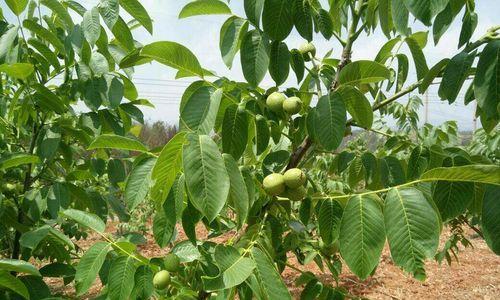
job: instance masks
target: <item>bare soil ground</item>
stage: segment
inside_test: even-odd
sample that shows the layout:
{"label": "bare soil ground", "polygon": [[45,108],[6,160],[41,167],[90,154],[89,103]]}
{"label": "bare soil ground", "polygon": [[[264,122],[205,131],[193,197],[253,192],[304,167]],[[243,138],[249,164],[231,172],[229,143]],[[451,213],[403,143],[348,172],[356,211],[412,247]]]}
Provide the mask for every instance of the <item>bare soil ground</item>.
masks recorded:
{"label": "bare soil ground", "polygon": [[[491,300],[500,299],[500,257],[491,252],[483,240],[474,236],[471,231],[470,236],[473,247],[464,249],[459,253],[459,262],[454,261],[451,266],[444,264],[440,265],[433,260],[426,263],[427,280],[423,284],[402,271],[392,263],[387,245],[383,252],[381,262],[374,276],[364,281],[360,281],[345,267],[342,272],[340,285],[348,289],[351,294],[359,297],[371,299],[484,299]],[[152,232],[146,235],[148,243],[140,248],[141,254],[147,257],[163,256],[167,253],[169,249],[160,249],[153,240]],[[294,285],[296,279],[301,273],[287,267],[282,275],[295,299],[299,298],[302,288]],[[75,297],[73,284],[64,287],[62,280],[55,279],[48,281],[49,286],[56,292],[71,298]],[[323,274],[314,263],[304,266],[300,265],[292,258],[291,263],[296,267],[304,271],[310,271],[321,276],[319,276],[324,283],[333,283],[333,277],[327,273]],[[77,242],[80,248],[86,249],[101,238],[93,235],[86,240]],[[98,295],[102,285],[97,281],[91,289],[83,298],[90,299]],[[205,237],[208,233],[200,226],[197,230],[197,237]],[[219,242],[226,241],[228,236],[223,236],[211,240]],[[115,224],[111,223],[107,228],[108,232],[115,232]],[[178,240],[185,240],[185,234],[180,230]]]}

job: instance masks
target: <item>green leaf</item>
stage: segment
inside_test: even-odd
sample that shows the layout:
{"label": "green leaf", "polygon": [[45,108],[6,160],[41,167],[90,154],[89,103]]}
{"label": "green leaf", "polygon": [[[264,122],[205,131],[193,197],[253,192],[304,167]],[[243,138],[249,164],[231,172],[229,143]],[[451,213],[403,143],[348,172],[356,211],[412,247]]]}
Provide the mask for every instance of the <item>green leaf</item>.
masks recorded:
{"label": "green leaf", "polygon": [[200,258],[201,255],[196,246],[191,243],[191,242],[186,240],[181,242],[177,244],[172,248],[171,252],[177,255],[180,259],[181,263],[191,262],[196,260]]}
{"label": "green leaf", "polygon": [[500,198],[500,187],[496,186],[488,185],[485,190],[482,207],[482,215],[481,226],[484,236],[485,240],[492,251],[498,255],[500,255],[500,201],[498,201]]}
{"label": "green leaf", "polygon": [[408,76],[409,68],[409,64],[407,56],[404,54],[398,54],[396,55],[398,62],[398,69],[396,83],[396,91],[400,91],[403,87],[404,83],[405,83]]}
{"label": "green leaf", "polygon": [[370,103],[363,93],[356,88],[349,86],[343,86],[339,88],[338,92],[340,96],[345,104],[347,111],[352,117],[355,122],[359,125],[366,129],[370,129],[373,123],[373,111]]}
{"label": "green leaf", "polygon": [[244,0],[244,7],[245,13],[249,21],[258,28],[260,25],[260,20],[265,0]]}
{"label": "green leaf", "polygon": [[314,117],[314,130],[315,128],[314,136],[323,148],[328,151],[332,151],[339,147],[343,139],[347,120],[345,104],[342,100],[340,93],[335,92],[328,96],[324,96],[320,98],[316,107]]}
{"label": "green leaf", "polygon": [[14,78],[23,80],[29,77],[34,71],[34,67],[32,64],[26,63],[16,63],[12,64],[1,64],[0,67],[0,72],[4,72],[5,73],[9,76]]}
{"label": "green leaf", "polygon": [[98,52],[93,52],[90,59],[89,64],[90,69],[91,69],[95,76],[101,76],[109,72],[109,66],[107,58],[105,56]]}
{"label": "green leaf", "polygon": [[37,268],[30,263],[22,260],[3,258],[1,259],[0,260],[0,270],[8,271],[11,272],[24,273],[37,276],[41,276],[40,272],[37,269]]}
{"label": "green leaf", "polygon": [[155,42],[147,45],[141,50],[140,55],[144,57],[153,59],[157,61],[180,71],[183,71],[190,75],[203,78],[203,70],[195,55],[187,48],[177,43],[168,41],[161,41],[159,42]]}
{"label": "green leaf", "polygon": [[358,60],[360,61],[355,61],[348,64],[340,71],[338,80],[340,84],[345,85],[357,85],[363,83],[372,83],[384,80],[390,78],[390,71],[383,65],[379,63],[371,61],[365,60]]}
{"label": "green leaf", "polygon": [[242,155],[246,147],[248,138],[249,116],[244,108],[240,108],[234,104],[226,108],[222,125],[222,140],[223,152],[231,154],[237,161]]}
{"label": "green leaf", "polygon": [[186,132],[179,132],[166,144],[160,153],[153,168],[151,177],[154,184],[151,190],[151,195],[153,199],[159,202],[166,198],[169,193],[178,173],[182,168],[182,148],[185,141]]}
{"label": "green leaf", "polygon": [[241,62],[243,73],[245,78],[251,86],[256,87],[263,80],[268,68],[270,59],[269,56],[269,42],[266,36],[261,35],[258,30],[251,30],[244,35],[241,46]]}
{"label": "green leaf", "polygon": [[370,189],[376,189],[381,188],[380,176],[379,167],[379,161],[373,154],[369,152],[365,152],[361,157],[363,165],[365,172],[365,179],[366,187]]}
{"label": "green leaf", "polygon": [[30,296],[28,291],[26,287],[22,281],[8,272],[1,270],[0,273],[0,287],[8,289],[20,295],[24,298],[29,300]]}
{"label": "green leaf", "polygon": [[59,211],[61,207],[66,208],[68,207],[69,199],[70,196],[68,187],[64,183],[56,182],[51,187],[47,196],[47,204],[48,210],[52,219],[57,219]]}
{"label": "green leaf", "polygon": [[66,105],[60,97],[50,90],[46,86],[37,83],[33,86],[36,91],[35,98],[38,105],[50,111],[54,111],[58,114],[62,114],[66,112],[67,108]]}
{"label": "green leaf", "polygon": [[0,170],[5,170],[11,168],[17,167],[21,165],[28,164],[35,164],[39,162],[40,160],[38,156],[26,154],[24,153],[10,153],[12,154],[1,155],[3,156],[0,160]]}
{"label": "green leaf", "polygon": [[434,16],[435,16],[444,9],[450,0],[403,0],[403,2],[407,8],[411,13],[414,16],[423,23],[428,26],[432,25],[432,20]]}
{"label": "green leaf", "polygon": [[202,213],[210,222],[214,220],[225,205],[229,191],[230,182],[222,157],[215,142],[208,136],[204,135],[188,134],[186,137],[188,142],[183,149],[183,164],[187,189],[190,196],[190,200],[194,207]]}
{"label": "green leaf", "polygon": [[295,73],[297,78],[297,82],[300,83],[304,77],[305,68],[305,64],[303,56],[300,52],[300,51],[296,49],[292,49],[290,52],[291,56],[290,59],[292,68]]}
{"label": "green leaf", "polygon": [[100,0],[100,2],[98,6],[99,10],[100,13],[104,21],[109,29],[112,30],[119,18],[119,0]]}
{"label": "green leaf", "polygon": [[134,40],[131,32],[130,29],[125,21],[120,17],[119,17],[117,21],[115,23],[112,29],[112,32],[116,39],[122,47],[128,51],[133,51],[131,50],[135,49]]}
{"label": "green leaf", "polygon": [[472,182],[490,184],[500,185],[500,166],[494,165],[466,165],[468,166],[449,167],[435,168],[424,173],[420,179],[426,181],[434,181],[443,180],[455,182]]}
{"label": "green leaf", "polygon": [[75,269],[72,265],[64,263],[54,262],[55,263],[50,263],[40,268],[40,272],[43,277],[74,277],[75,273]]}
{"label": "green leaf", "polygon": [[381,176],[382,182],[386,187],[390,186],[394,186],[402,184],[406,181],[406,175],[400,160],[393,156],[387,156],[380,161],[381,171]]}
{"label": "green leaf", "polygon": [[394,48],[398,43],[402,41],[400,37],[389,40],[381,47],[375,58],[375,61],[382,64],[389,58],[393,56],[392,52]]}
{"label": "green leaf", "polygon": [[436,17],[433,24],[433,31],[434,43],[437,44],[442,36],[448,29],[456,16],[460,11],[465,4],[465,1],[459,0],[452,0],[446,5],[445,9],[440,12]]}
{"label": "green leaf", "polygon": [[463,214],[472,202],[474,194],[474,183],[468,182],[458,182],[438,181],[433,190],[433,198],[440,213],[443,221],[447,221],[460,215]]}
{"label": "green leaf", "polygon": [[433,82],[435,78],[439,76],[446,66],[449,63],[450,59],[446,58],[440,61],[433,66],[427,73],[423,79],[421,84],[419,86],[419,91],[421,94],[424,93]]}
{"label": "green leaf", "polygon": [[277,41],[281,41],[285,39],[290,33],[293,27],[293,17],[292,10],[293,6],[289,0],[266,0],[264,3],[263,13],[262,16],[262,20],[264,31],[271,39]]}
{"label": "green leaf", "polygon": [[385,243],[384,217],[381,206],[382,200],[375,195],[356,195],[349,199],[343,213],[340,229],[340,253],[352,272],[358,276],[361,280],[365,280],[373,271],[379,262],[381,253]]}
{"label": "green leaf", "polygon": [[321,8],[318,10],[317,21],[317,25],[322,35],[328,40],[330,39],[333,34],[334,28],[334,26],[332,18],[329,12]]}
{"label": "green leaf", "polygon": [[186,207],[182,213],[181,220],[182,226],[185,233],[189,240],[188,242],[192,243],[192,245],[197,245],[196,231],[196,227],[197,223],[201,220],[203,216],[201,214],[196,208],[195,209],[191,203],[192,202],[188,202]]}
{"label": "green leaf", "polygon": [[460,34],[458,48],[460,48],[464,45],[469,42],[477,26],[478,22],[478,18],[477,14],[473,11],[469,11],[467,10],[464,17],[462,26]]}
{"label": "green leaf", "polygon": [[469,54],[465,52],[462,52],[454,56],[448,63],[445,68],[442,80],[439,89],[438,93],[441,99],[448,100],[450,104],[455,101],[463,85],[469,74],[470,69],[474,60],[476,53],[474,50],[473,52]]}
{"label": "green leaf", "polygon": [[40,242],[45,239],[48,235],[50,231],[50,226],[46,225],[42,226],[34,229],[30,231],[24,232],[21,236],[20,241],[20,245],[25,248],[31,249],[32,250],[36,249]]}
{"label": "green leaf", "polygon": [[35,34],[44,40],[50,43],[56,50],[57,51],[61,53],[65,53],[65,49],[64,45],[58,38],[54,33],[48,30],[32,20],[24,20],[23,22],[23,26],[34,34]]}
{"label": "green leaf", "polygon": [[262,116],[258,115],[255,122],[256,126],[256,134],[255,138],[256,148],[256,154],[259,155],[263,153],[267,148],[269,144],[270,136],[270,131],[269,126],[266,119]]}
{"label": "green leaf", "polygon": [[128,299],[131,293],[134,286],[134,277],[136,269],[135,263],[135,259],[131,256],[121,256],[114,259],[110,267],[108,281],[108,295],[109,299],[114,300]]}
{"label": "green leaf", "polygon": [[50,9],[56,15],[60,18],[65,25],[68,32],[72,30],[74,26],[74,24],[72,18],[67,9],[62,3],[57,0],[41,0],[40,3]]}
{"label": "green leaf", "polygon": [[180,109],[180,124],[182,130],[196,131],[205,134],[209,134],[213,129],[217,112],[219,109],[220,103],[222,96],[222,90],[216,90],[211,86],[208,85],[203,82],[195,82],[186,90],[182,98]]}
{"label": "green leaf", "polygon": [[412,151],[410,155],[410,157],[408,161],[407,172],[407,179],[410,180],[414,180],[420,177],[425,170],[427,169],[428,165],[427,159],[423,156],[423,148],[420,146],[416,146]]}
{"label": "green leaf", "polygon": [[137,269],[134,276],[134,287],[132,292],[131,299],[150,299],[154,291],[153,280],[153,272],[149,266],[145,265],[140,265]]}
{"label": "green leaf", "polygon": [[100,19],[99,14],[99,10],[96,6],[91,9],[86,11],[83,17],[82,25],[83,33],[86,39],[90,45],[94,45],[98,40],[101,33]]}
{"label": "green leaf", "polygon": [[105,229],[105,224],[97,215],[79,210],[70,208],[60,212],[63,216],[73,220],[78,223],[87,227],[95,231],[100,233],[104,233]]}
{"label": "green leaf", "polygon": [[2,61],[3,62],[5,57],[9,51],[11,51],[12,46],[15,40],[18,36],[18,32],[19,28],[18,26],[13,26],[4,32],[0,37],[0,61]]}
{"label": "green leaf", "polygon": [[413,275],[418,280],[425,280],[424,260],[435,255],[439,242],[440,229],[439,220],[437,213],[419,190],[414,188],[402,189],[393,188],[389,191],[385,199],[384,214],[386,232],[392,257],[394,263]]}
{"label": "green leaf", "polygon": [[227,154],[223,154],[223,157],[226,169],[229,176],[230,182],[229,196],[228,200],[230,207],[231,205],[236,213],[238,228],[242,228],[247,217],[249,208],[249,197],[245,180],[240,170],[236,161],[232,156]]}
{"label": "green leaf", "polygon": [[340,224],[343,212],[342,206],[335,200],[327,199],[322,202],[320,206],[317,218],[318,218],[318,225],[319,233],[322,239],[326,245],[330,245],[336,240],[338,239],[339,235]]}
{"label": "green leaf", "polygon": [[308,41],[312,41],[313,37],[313,25],[311,7],[309,1],[299,0],[294,0],[294,24],[297,30],[302,37]]}
{"label": "green leaf", "polygon": [[205,290],[212,291],[228,289],[243,283],[252,273],[255,268],[255,264],[253,260],[240,254],[236,248],[230,246],[218,245],[215,248],[214,257],[220,272],[217,277],[201,276]]}
{"label": "green leaf", "polygon": [[108,253],[111,248],[109,243],[103,242],[97,242],[90,247],[84,254],[81,258],[76,268],[75,279],[75,284],[77,295],[80,296],[86,293],[93,284],[105,260]]}
{"label": "green leaf", "polygon": [[179,14],[179,19],[181,19],[193,16],[204,15],[230,14],[231,14],[231,10],[224,2],[217,0],[197,0],[189,3],[184,6]]}
{"label": "green leaf", "polygon": [[384,33],[387,38],[391,38],[391,33],[393,29],[394,26],[392,17],[391,2],[393,0],[379,0],[379,9],[378,7],[380,24],[383,33]]}
{"label": "green leaf", "polygon": [[399,0],[391,0],[391,14],[396,31],[402,34],[402,35],[406,35],[408,32],[408,21],[409,13],[404,4],[403,1]]}
{"label": "green leaf", "polygon": [[120,4],[122,8],[123,8],[135,19],[151,34],[153,33],[153,28],[152,21],[149,15],[146,10],[141,3],[137,0],[120,0]]}
{"label": "green leaf", "polygon": [[372,31],[377,27],[379,20],[377,17],[377,9],[379,5],[379,1],[377,0],[368,0],[367,3],[366,14],[366,18],[365,20],[367,29]]}
{"label": "green leaf", "polygon": [[425,35],[425,40],[426,42],[427,32],[423,33],[416,33],[411,35],[405,39],[405,41],[409,48],[413,58],[417,74],[417,78],[420,80],[424,78],[428,72],[428,68],[426,60],[422,50],[425,44],[420,41],[422,35]]}
{"label": "green leaf", "polygon": [[482,52],[477,66],[476,75],[474,79],[474,93],[476,97],[478,105],[485,114],[489,117],[495,119],[499,119],[498,107],[500,100],[500,89],[497,87],[500,86],[500,72],[497,71],[500,69],[500,40],[492,40],[484,48]]}
{"label": "green leaf", "polygon": [[243,38],[248,29],[248,21],[245,20],[236,16],[233,16],[226,20],[226,21],[221,28],[220,33],[220,38],[219,45],[221,52],[222,57],[224,62],[228,68],[232,68],[233,61],[236,54],[239,50]]}
{"label": "green leaf", "polygon": [[274,264],[264,252],[258,248],[254,247],[251,252],[251,256],[255,263],[256,267],[254,273],[262,289],[262,291],[266,297],[266,299],[277,299],[284,300],[289,299],[291,300],[292,298],[288,290],[276,268]]}
{"label": "green leaf", "polygon": [[137,100],[138,103],[136,104],[140,105],[153,106],[146,101],[146,103],[141,103],[139,99],[138,101],[137,99],[138,97],[138,92],[135,86],[129,78],[122,74],[120,74],[120,78],[122,79],[124,86],[124,97],[132,101]]}
{"label": "green leaf", "polygon": [[289,73],[290,65],[290,53],[286,44],[282,42],[275,41],[271,45],[270,55],[269,72],[273,80],[276,82],[276,86],[279,86],[285,82],[288,77]]}
{"label": "green leaf", "polygon": [[107,148],[108,149],[118,149],[123,150],[143,152],[147,152],[148,150],[145,145],[143,145],[140,141],[132,139],[127,137],[117,135],[107,134],[99,136],[89,145],[88,150]]}
{"label": "green leaf", "polygon": [[25,9],[29,1],[27,0],[5,0],[5,1],[7,5],[16,16],[19,16]]}
{"label": "green leaf", "polygon": [[146,199],[146,196],[149,190],[151,182],[151,176],[152,170],[156,162],[156,158],[144,158],[138,163],[134,166],[127,179],[124,194],[124,200],[126,204],[130,211],[131,211]]}
{"label": "green leaf", "polygon": [[41,277],[29,275],[25,276],[20,276],[18,277],[26,287],[28,291],[31,300],[32,299],[47,299],[51,296],[51,292],[48,286]]}
{"label": "green leaf", "polygon": [[176,194],[174,189],[171,189],[170,192],[165,200],[162,205],[162,209],[158,210],[153,220],[153,235],[155,239],[159,246],[163,248],[166,247],[171,240],[174,234],[176,222],[176,209],[175,196]]}

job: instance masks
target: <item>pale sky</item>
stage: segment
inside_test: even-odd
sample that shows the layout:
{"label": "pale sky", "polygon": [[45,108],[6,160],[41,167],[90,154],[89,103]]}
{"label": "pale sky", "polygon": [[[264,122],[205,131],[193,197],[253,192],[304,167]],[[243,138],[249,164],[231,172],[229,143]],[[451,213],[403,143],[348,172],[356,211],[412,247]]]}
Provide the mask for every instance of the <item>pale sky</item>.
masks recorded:
{"label": "pale sky", "polygon": [[[183,0],[141,0],[142,5],[146,8],[154,22],[154,32],[152,36],[143,29],[139,29],[134,32],[134,37],[143,44],[162,40],[175,41],[188,47],[197,57],[203,67],[214,71],[218,74],[239,81],[244,80],[241,70],[239,54],[235,58],[232,71],[228,69],[222,61],[219,48],[219,34],[220,28],[229,15],[213,16],[199,16],[179,20],[177,16],[184,5],[191,1]],[[180,98],[190,79],[175,80],[175,71],[163,65],[153,63],[136,68],[134,82],[140,91],[140,97],[149,99],[157,108],[143,108],[146,120],[162,120],[171,123],[177,123]],[[464,88],[455,104],[450,106],[440,101],[435,87],[429,91],[429,122],[437,125],[447,120],[457,120],[461,130],[472,129],[473,104],[464,107],[463,100]],[[463,12],[461,12],[454,21],[437,46],[433,46],[432,28],[430,28],[428,44],[424,51],[430,68],[442,58],[452,56],[458,53],[457,46]],[[484,34],[488,28],[500,24],[500,0],[478,0],[476,4],[476,9],[479,19],[477,28],[473,36],[473,40],[478,38]],[[374,59],[381,46],[385,43],[386,37],[378,30],[370,36],[362,35],[353,48],[353,60],[364,59]],[[333,56],[338,59],[341,49],[337,41],[333,37],[329,42],[320,35],[315,35],[314,42],[318,50],[318,58],[333,48]],[[298,46],[304,41],[294,29],[286,41],[290,49]],[[244,16],[243,5],[243,0],[232,0],[230,6],[234,14]],[[289,79],[282,88],[296,85],[295,75],[291,70]],[[268,74],[260,86],[269,87],[275,85]],[[1,5],[7,18],[12,21],[12,17],[3,1]],[[81,1],[88,9],[99,0]],[[415,20],[414,31],[426,30],[419,22]],[[407,84],[412,84],[415,80],[414,69],[410,73]],[[423,110],[420,121],[424,120]]]}

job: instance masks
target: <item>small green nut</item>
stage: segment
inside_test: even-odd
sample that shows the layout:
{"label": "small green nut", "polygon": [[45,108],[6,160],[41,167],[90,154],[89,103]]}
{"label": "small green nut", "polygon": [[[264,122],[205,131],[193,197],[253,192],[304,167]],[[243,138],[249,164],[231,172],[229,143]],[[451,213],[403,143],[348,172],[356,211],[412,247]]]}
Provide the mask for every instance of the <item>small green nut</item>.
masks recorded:
{"label": "small green nut", "polygon": [[270,110],[276,113],[281,113],[283,110],[283,103],[287,97],[283,94],[278,92],[274,92],[266,98],[266,103]]}
{"label": "small green nut", "polygon": [[300,186],[297,188],[287,188],[283,194],[283,195],[291,201],[301,201],[306,197],[307,193],[307,191],[305,187],[304,186]]}
{"label": "small green nut", "polygon": [[175,254],[174,253],[170,253],[166,255],[164,259],[164,263],[165,269],[169,272],[178,272],[180,268],[180,261],[179,257]]}
{"label": "small green nut", "polygon": [[302,107],[302,102],[300,98],[295,96],[293,97],[287,98],[283,103],[283,107],[284,111],[291,115],[292,115],[296,114],[300,112]]}
{"label": "small green nut", "polygon": [[153,284],[156,289],[161,290],[165,289],[171,282],[171,279],[169,271],[163,270],[155,274],[154,278],[153,279]]}
{"label": "small green nut", "polygon": [[316,53],[316,48],[312,43],[308,42],[304,42],[304,43],[300,45],[299,49],[298,49],[303,56],[305,61],[310,61],[311,59],[311,57],[315,57]]}
{"label": "small green nut", "polygon": [[286,187],[285,184],[283,175],[276,173],[272,173],[264,178],[263,183],[263,187],[267,194],[274,196],[281,194],[284,192]]}
{"label": "small green nut", "polygon": [[306,176],[304,172],[300,169],[296,168],[294,168],[286,171],[283,176],[286,186],[293,189],[304,185],[306,181]]}

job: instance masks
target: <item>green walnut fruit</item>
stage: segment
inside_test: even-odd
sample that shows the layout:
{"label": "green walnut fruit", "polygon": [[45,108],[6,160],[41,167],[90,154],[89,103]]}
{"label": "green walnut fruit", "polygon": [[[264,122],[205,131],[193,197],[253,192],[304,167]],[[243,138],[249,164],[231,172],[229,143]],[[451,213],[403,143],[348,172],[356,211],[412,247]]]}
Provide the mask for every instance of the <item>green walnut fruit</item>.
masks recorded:
{"label": "green walnut fruit", "polygon": [[263,183],[263,187],[266,192],[267,193],[272,196],[275,196],[281,194],[285,191],[285,183],[283,175],[276,173],[272,173],[264,178]]}
{"label": "green walnut fruit", "polygon": [[302,107],[302,102],[300,98],[294,96],[294,97],[287,98],[283,103],[283,110],[289,114],[292,115],[296,114],[300,112]]}
{"label": "green walnut fruit", "polygon": [[307,193],[306,187],[300,186],[297,188],[286,188],[285,192],[282,195],[286,198],[287,198],[291,201],[301,201],[306,197]]}
{"label": "green walnut fruit", "polygon": [[276,113],[281,113],[283,110],[283,103],[287,97],[283,94],[278,92],[273,92],[272,94],[267,97],[266,103],[270,110]]}
{"label": "green walnut fruit", "polygon": [[299,48],[300,53],[303,55],[305,61],[310,61],[311,59],[311,57],[315,57],[316,53],[316,48],[313,44],[309,42],[304,42]]}
{"label": "green walnut fruit", "polygon": [[166,288],[170,283],[171,282],[170,273],[167,271],[166,270],[162,270],[155,274],[155,275],[153,279],[153,284],[156,289],[162,290]]}
{"label": "green walnut fruit", "polygon": [[175,254],[173,253],[169,253],[164,259],[164,263],[165,269],[169,272],[178,272],[180,268],[180,261],[179,257]]}
{"label": "green walnut fruit", "polygon": [[297,188],[303,185],[306,181],[306,176],[304,172],[300,169],[296,168],[294,168],[286,171],[283,176],[286,186],[293,189],[293,188]]}

